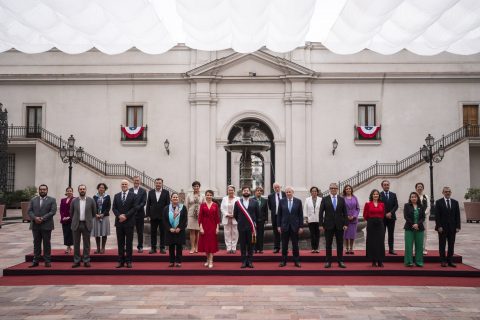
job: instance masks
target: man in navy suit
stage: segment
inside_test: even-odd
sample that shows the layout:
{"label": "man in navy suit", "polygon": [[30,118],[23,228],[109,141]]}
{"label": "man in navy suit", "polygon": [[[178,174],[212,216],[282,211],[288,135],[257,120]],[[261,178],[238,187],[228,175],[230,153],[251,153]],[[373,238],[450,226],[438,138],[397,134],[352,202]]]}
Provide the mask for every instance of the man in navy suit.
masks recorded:
{"label": "man in navy suit", "polygon": [[159,231],[160,237],[159,243],[160,253],[166,254],[165,245],[165,230],[163,227],[163,212],[164,208],[170,204],[170,194],[168,190],[163,189],[163,178],[155,178],[155,189],[148,192],[147,204],[146,207],[146,216],[150,218],[151,232],[151,249],[148,254],[152,254],[156,253],[157,243],[157,231]]}
{"label": "man in navy suit", "polygon": [[338,195],[338,187],[336,183],[331,183],[329,187],[330,194],[322,199],[319,211],[319,220],[320,230],[325,232],[326,246],[326,257],[325,268],[330,268],[331,266],[333,237],[335,236],[337,249],[337,261],[340,268],[344,268],[346,267],[343,261],[343,240],[344,230],[346,230],[349,222],[348,221],[347,210],[344,199]]}
{"label": "man in navy suit", "polygon": [[143,237],[144,229],[145,209],[144,209],[147,199],[147,195],[146,190],[140,187],[140,177],[138,176],[133,177],[133,182],[134,186],[129,191],[135,193],[137,200],[137,210],[135,216],[135,226],[137,234],[138,242],[137,248],[139,253],[143,253]]}
{"label": "man in navy suit", "polygon": [[[439,252],[441,259],[441,266],[444,267],[448,266],[452,267],[456,267],[452,260],[454,252],[454,247],[456,235],[460,230],[461,226],[460,221],[460,211],[458,201],[451,198],[451,189],[448,187],[444,187],[442,192],[444,197],[436,201],[435,208],[436,213],[435,217],[436,223],[435,229],[438,233],[439,237]],[[448,243],[448,252],[446,256],[445,252],[447,241]]]}
{"label": "man in navy suit", "polygon": [[289,241],[291,240],[292,244],[293,257],[295,266],[300,268],[298,239],[300,234],[303,232],[303,208],[302,201],[299,199],[294,197],[294,191],[292,187],[286,187],[285,192],[287,196],[280,200],[278,209],[277,220],[278,231],[281,235],[282,243],[282,261],[279,266],[282,267],[286,266],[287,262],[288,248]]}
{"label": "man in navy suit", "polygon": [[[245,267],[253,268],[253,255],[254,245],[252,236],[255,232],[255,223],[259,214],[259,206],[256,200],[250,198],[251,194],[250,187],[244,186],[242,189],[242,193],[243,197],[239,200],[240,204],[235,202],[234,213],[234,217],[237,222],[237,226],[239,234],[239,240],[241,251],[242,263],[241,268],[247,268]],[[245,215],[243,209],[245,209],[250,219]],[[243,205],[243,208],[239,207]]]}
{"label": "man in navy suit", "polygon": [[133,235],[134,233],[135,219],[135,215],[137,208],[136,195],[128,190],[129,184],[127,180],[122,180],[121,185],[121,192],[115,194],[113,202],[112,210],[115,216],[115,224],[117,237],[118,251],[118,261],[117,268],[122,268],[126,262],[127,268],[132,268]]}
{"label": "man in navy suit", "polygon": [[281,191],[281,186],[279,183],[275,182],[273,185],[274,192],[268,196],[268,207],[271,212],[271,219],[272,227],[274,235],[274,249],[273,253],[278,253],[280,249],[280,234],[278,231],[277,220],[278,208],[278,204],[280,200],[286,197],[285,192]]}
{"label": "man in navy suit", "polygon": [[394,193],[389,190],[390,186],[390,182],[387,180],[383,180],[381,184],[383,190],[380,194],[380,201],[384,202],[385,214],[384,224],[385,226],[385,232],[389,231],[388,232],[388,238],[389,254],[396,255],[394,248],[394,234],[396,218],[396,212],[398,208],[398,201],[395,193]]}

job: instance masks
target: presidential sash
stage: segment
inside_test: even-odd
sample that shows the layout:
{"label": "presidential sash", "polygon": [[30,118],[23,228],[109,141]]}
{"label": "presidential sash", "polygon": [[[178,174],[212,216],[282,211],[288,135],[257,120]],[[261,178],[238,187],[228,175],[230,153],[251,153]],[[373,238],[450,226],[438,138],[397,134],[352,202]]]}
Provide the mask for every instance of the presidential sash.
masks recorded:
{"label": "presidential sash", "polygon": [[243,214],[249,223],[252,231],[252,243],[256,243],[256,232],[255,225],[253,221],[247,211],[243,205],[240,200],[237,200],[237,204],[240,210]]}

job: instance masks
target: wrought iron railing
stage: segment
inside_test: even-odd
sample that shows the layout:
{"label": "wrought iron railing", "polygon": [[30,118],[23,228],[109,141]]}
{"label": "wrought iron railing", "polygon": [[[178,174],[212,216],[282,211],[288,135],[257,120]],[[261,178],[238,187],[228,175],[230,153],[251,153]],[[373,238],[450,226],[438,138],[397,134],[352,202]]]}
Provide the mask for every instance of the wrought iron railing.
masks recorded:
{"label": "wrought iron railing", "polygon": [[[131,179],[136,176],[139,176],[143,185],[144,186],[150,189],[155,189],[155,179],[149,176],[143,171],[138,170],[125,162],[120,164],[116,163],[109,163],[105,160],[100,159],[87,152],[83,152],[83,159],[81,163],[107,176],[124,177]],[[8,136],[10,140],[13,138],[32,138],[39,139],[58,150],[63,146],[68,144],[66,140],[39,126],[34,127],[24,126],[14,126],[13,124],[8,127]],[[171,192],[174,192],[174,190],[166,186],[162,187]],[[32,132],[36,133],[35,135],[31,135]]]}
{"label": "wrought iron railing", "polygon": [[[403,159],[394,163],[379,163],[378,161],[374,164],[366,169],[361,171],[357,171],[357,174],[345,180],[337,182],[340,192],[345,185],[350,185],[354,188],[376,178],[383,177],[390,177],[399,175],[425,161],[421,158],[420,150]],[[435,154],[442,145],[447,149],[458,142],[466,138],[473,137],[480,137],[480,126],[467,124],[435,141],[432,150]],[[327,188],[323,195],[326,196],[329,192]]]}

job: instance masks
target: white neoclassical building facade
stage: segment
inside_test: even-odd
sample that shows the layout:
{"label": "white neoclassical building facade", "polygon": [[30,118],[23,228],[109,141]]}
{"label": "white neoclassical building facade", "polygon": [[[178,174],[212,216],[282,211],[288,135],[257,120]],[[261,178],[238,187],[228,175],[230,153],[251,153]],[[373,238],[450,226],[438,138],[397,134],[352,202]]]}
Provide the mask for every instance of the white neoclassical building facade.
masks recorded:
{"label": "white neoclassical building facade", "polygon": [[[111,194],[119,190],[119,179],[139,171],[143,177],[162,177],[166,185],[175,190],[189,190],[192,181],[199,180],[204,190],[209,188],[224,196],[228,184],[239,185],[239,163],[241,154],[228,154],[223,146],[239,139],[238,122],[246,120],[258,122],[253,138],[270,144],[271,150],[254,155],[254,185],[264,185],[268,194],[274,181],[293,186],[300,198],[307,196],[310,186],[318,186],[323,192],[331,181],[353,184],[362,201],[385,178],[392,180],[392,188],[404,201],[416,182],[421,181],[430,187],[428,165],[416,154],[429,133],[447,147],[444,159],[434,167],[435,195],[439,198],[442,185],[450,185],[459,201],[469,186],[480,186],[480,145],[475,133],[456,130],[468,123],[478,127],[480,96],[480,55],[463,56],[444,53],[433,56],[420,56],[404,51],[391,55],[382,55],[366,50],[354,55],[336,55],[317,43],[311,43],[285,55],[262,50],[249,54],[226,51],[210,52],[195,50],[180,45],[161,55],[149,55],[136,50],[110,56],[94,50],[76,55],[69,55],[55,50],[31,55],[12,50],[0,54],[0,102],[8,109],[9,135],[9,187],[14,190],[46,182],[52,195],[60,198],[68,182],[68,165],[62,163],[58,154],[58,141],[72,135],[88,154],[88,162],[73,166],[73,186],[84,182],[92,194],[98,182],[108,182]],[[146,127],[139,137],[130,139],[122,132],[121,127]],[[369,137],[365,130],[379,130]],[[32,128],[42,127],[40,134]],[[333,141],[339,142],[334,150]]]}

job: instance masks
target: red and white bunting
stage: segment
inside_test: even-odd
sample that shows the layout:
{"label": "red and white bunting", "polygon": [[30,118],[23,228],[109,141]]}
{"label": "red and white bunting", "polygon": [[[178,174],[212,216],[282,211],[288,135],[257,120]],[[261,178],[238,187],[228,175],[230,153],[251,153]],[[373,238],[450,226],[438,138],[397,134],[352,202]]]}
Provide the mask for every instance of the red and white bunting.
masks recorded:
{"label": "red and white bunting", "polygon": [[141,126],[143,127],[123,127],[121,128],[123,133],[124,133],[127,138],[132,139],[139,137],[143,132],[145,127]]}
{"label": "red and white bunting", "polygon": [[[247,211],[239,199],[236,203],[237,205],[248,221],[250,225],[252,230],[252,234],[255,235],[256,233],[255,225],[253,221]],[[252,201],[251,199],[250,201]]]}
{"label": "red and white bunting", "polygon": [[357,126],[357,130],[359,134],[361,137],[369,139],[374,138],[377,134],[381,127],[382,126]]}

